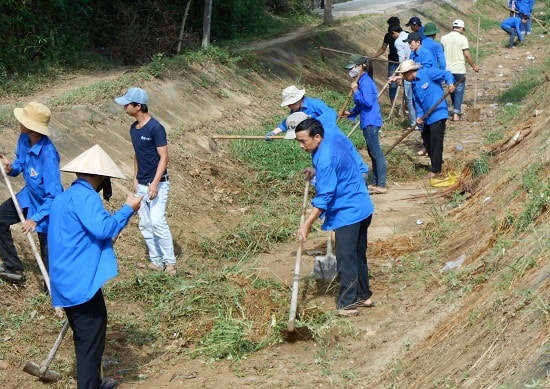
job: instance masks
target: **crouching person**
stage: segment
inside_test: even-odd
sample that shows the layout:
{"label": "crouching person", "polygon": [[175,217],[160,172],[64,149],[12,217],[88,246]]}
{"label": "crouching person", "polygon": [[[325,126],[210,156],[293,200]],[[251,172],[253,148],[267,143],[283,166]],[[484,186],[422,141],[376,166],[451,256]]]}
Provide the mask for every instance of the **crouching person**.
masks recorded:
{"label": "crouching person", "polygon": [[111,241],[126,225],[141,203],[141,196],[129,195],[125,203],[117,212],[110,214],[106,211],[98,192],[103,190],[103,197],[108,200],[111,195],[110,178],[125,178],[113,161],[100,146],[96,145],[80,155],[60,170],[76,173],[77,178],[66,191],[57,196],[51,204],[48,237],[52,304],[56,307],[63,307],[72,330],[76,356],[78,389],[112,388],[117,381],[101,378],[101,359],[104,351],[107,321],[107,312],[101,288],[105,282],[117,275],[117,262]]}

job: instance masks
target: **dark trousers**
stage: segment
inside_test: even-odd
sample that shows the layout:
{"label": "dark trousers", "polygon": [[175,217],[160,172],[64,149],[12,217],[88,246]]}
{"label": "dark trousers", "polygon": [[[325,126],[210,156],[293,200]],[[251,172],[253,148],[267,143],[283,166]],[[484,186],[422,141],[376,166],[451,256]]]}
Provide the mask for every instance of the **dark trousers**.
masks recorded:
{"label": "dark trousers", "polygon": [[[11,226],[20,222],[20,220],[16,208],[12,199],[10,198],[0,205],[0,258],[2,259],[5,270],[15,271],[19,271],[23,270],[24,266],[17,253],[13,240],[10,228]],[[47,271],[48,269],[47,233],[37,233],[39,241],[41,256]],[[28,209],[24,208],[22,211],[24,217],[26,217]]]}
{"label": "dark trousers", "polygon": [[77,389],[99,389],[101,386],[101,361],[105,346],[107,319],[107,311],[101,289],[99,289],[92,299],[82,304],[76,306],[64,308],[70,325],[73,331],[73,338],[75,349],[77,365]]}
{"label": "dark trousers", "polygon": [[336,246],[337,268],[340,280],[340,288],[337,300],[337,307],[339,309],[353,306],[358,301],[366,300],[373,295],[369,287],[368,267],[366,254],[367,246],[367,233],[372,219],[372,215],[358,223],[338,228],[335,231]]}
{"label": "dark trousers", "polygon": [[429,155],[431,162],[431,172],[436,173],[440,173],[442,168],[443,158],[442,159],[443,151],[444,137],[446,125],[446,118],[429,125],[425,124],[422,133],[423,144]]}

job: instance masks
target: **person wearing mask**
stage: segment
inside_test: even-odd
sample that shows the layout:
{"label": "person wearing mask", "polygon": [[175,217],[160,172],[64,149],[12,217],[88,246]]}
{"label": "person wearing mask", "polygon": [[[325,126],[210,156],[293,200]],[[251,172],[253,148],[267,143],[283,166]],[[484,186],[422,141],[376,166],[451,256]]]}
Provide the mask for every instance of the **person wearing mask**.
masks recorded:
{"label": "person wearing mask", "polygon": [[349,76],[354,79],[351,83],[351,87],[353,91],[353,98],[355,105],[351,110],[345,111],[344,115],[352,120],[359,116],[360,124],[366,144],[368,153],[372,164],[372,184],[368,186],[369,192],[372,193],[383,194],[387,193],[386,174],[386,163],[379,139],[379,133],[383,122],[377,97],[378,93],[376,85],[367,72],[368,64],[368,59],[360,55],[351,55],[345,67],[348,71]]}

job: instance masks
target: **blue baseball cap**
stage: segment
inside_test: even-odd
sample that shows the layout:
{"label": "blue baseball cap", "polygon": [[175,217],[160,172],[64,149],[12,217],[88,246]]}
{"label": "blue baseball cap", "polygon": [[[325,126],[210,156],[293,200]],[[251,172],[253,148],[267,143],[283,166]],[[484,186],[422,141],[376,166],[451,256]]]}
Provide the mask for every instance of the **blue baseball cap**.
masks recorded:
{"label": "blue baseball cap", "polygon": [[129,89],[124,96],[119,97],[115,99],[116,103],[120,105],[126,105],[131,103],[144,104],[148,104],[148,96],[145,90],[135,87]]}
{"label": "blue baseball cap", "polygon": [[421,26],[422,24],[420,18],[416,17],[412,17],[408,22],[406,25],[406,26],[417,25]]}

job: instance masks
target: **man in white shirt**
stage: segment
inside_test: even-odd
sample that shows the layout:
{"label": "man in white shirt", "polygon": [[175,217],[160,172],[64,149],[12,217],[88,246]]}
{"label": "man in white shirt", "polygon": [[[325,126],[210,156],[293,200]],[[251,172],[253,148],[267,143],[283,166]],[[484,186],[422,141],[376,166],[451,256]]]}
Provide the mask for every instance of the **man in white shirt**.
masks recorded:
{"label": "man in white shirt", "polygon": [[[476,73],[480,70],[475,63],[470,52],[467,38],[463,34],[465,27],[464,21],[458,19],[453,21],[452,31],[441,37],[440,41],[444,49],[446,64],[446,70],[452,73],[456,82],[466,75],[466,68],[465,61],[467,60],[469,64]],[[461,120],[461,107],[463,102],[466,79],[464,78],[463,82],[456,84],[456,90],[451,94],[451,98],[453,106],[453,121],[457,121]]]}

